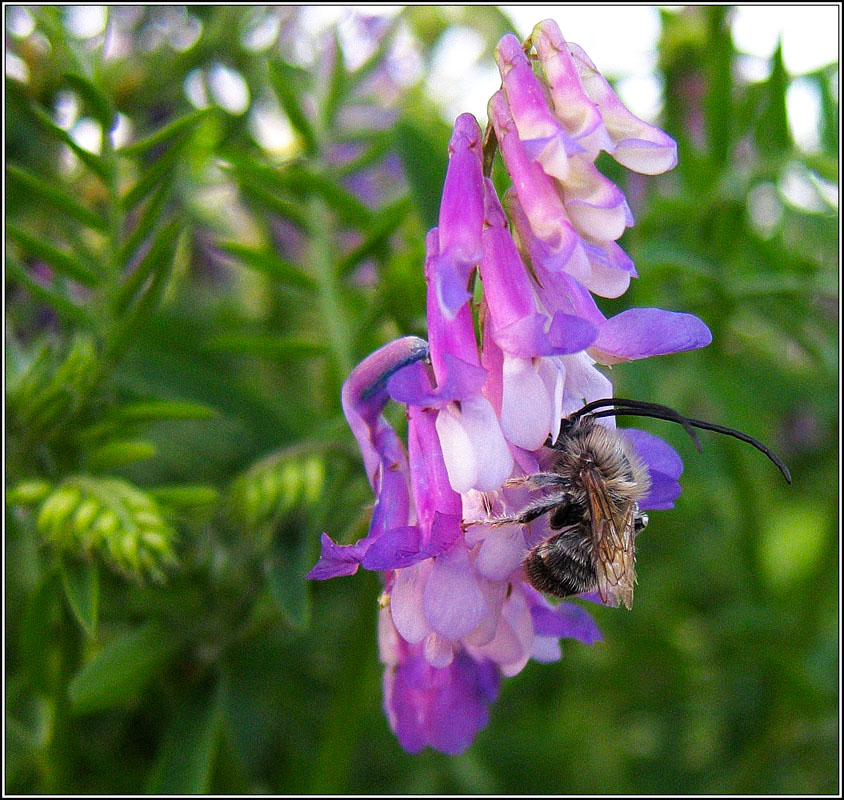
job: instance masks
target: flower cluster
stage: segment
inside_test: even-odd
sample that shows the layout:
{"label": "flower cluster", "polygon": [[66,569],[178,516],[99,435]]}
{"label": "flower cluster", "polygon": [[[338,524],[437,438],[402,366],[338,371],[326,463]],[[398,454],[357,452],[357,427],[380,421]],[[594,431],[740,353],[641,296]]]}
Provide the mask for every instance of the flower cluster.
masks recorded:
{"label": "flower cluster", "polygon": [[[648,175],[666,171],[677,161],[673,139],[629,113],[580,47],[566,43],[554,21],[537,24],[530,40],[538,67],[515,36],[506,35],[495,50],[503,87],[490,99],[489,119],[512,184],[501,202],[483,168],[485,138],[473,116],[463,114],[455,122],[438,226],[428,233],[426,262],[428,342],[411,336],[391,342],[362,361],[343,387],[343,408],[360,448],[376,500],[368,535],[353,545],[339,545],[323,534],[321,558],[308,577],[319,579],[351,574],[360,566],[380,572],[385,586],[380,603],[379,636],[387,717],[402,746],[413,753],[427,746],[449,753],[462,752],[484,725],[501,676],[515,676],[529,660],[552,661],[561,658],[560,637],[592,644],[602,636],[585,608],[567,601],[553,605],[528,584],[521,562],[529,549],[551,536],[545,517],[526,525],[489,526],[484,520],[517,512],[530,500],[526,488],[502,485],[510,478],[539,471],[547,438],[557,436],[562,418],[591,401],[612,396],[612,384],[596,366],[705,346],[712,337],[695,316],[650,308],[632,309],[606,319],[591,295],[617,297],[637,272],[616,241],[633,221],[623,193],[594,167],[601,150],[628,168]],[[680,458],[665,442],[643,431],[624,430],[650,472],[651,488],[641,508],[670,508],[679,491]],[[407,405],[407,448],[381,414],[389,399]],[[476,315],[482,332],[477,336],[469,287],[478,273],[484,290]]]}

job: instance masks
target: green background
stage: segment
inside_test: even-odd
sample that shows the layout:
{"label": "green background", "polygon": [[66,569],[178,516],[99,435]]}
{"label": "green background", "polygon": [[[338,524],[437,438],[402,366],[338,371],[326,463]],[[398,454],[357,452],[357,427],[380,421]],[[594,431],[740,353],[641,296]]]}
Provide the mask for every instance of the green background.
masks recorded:
{"label": "green background", "polygon": [[[715,341],[703,350],[617,366],[610,372],[618,395],[652,400],[747,432],[773,446],[793,471],[791,488],[764,457],[737,441],[702,433],[702,454],[673,426],[643,420],[684,457],[683,493],[672,511],[655,512],[640,542],[635,610],[593,609],[606,640],[592,647],[569,641],[559,664],[533,664],[504,682],[488,727],[460,757],[401,751],[383,713],[375,628],[378,577],[369,573],[308,585],[322,530],[345,544],[365,532],[371,495],[339,404],[339,385],[354,364],[391,337],[424,333],[423,242],[437,215],[450,123],[418,80],[395,88],[384,60],[401,36],[415,39],[423,77],[436,44],[451,25],[472,27],[486,43],[485,62],[510,23],[495,7],[408,8],[387,24],[382,44],[351,70],[336,53],[348,31],[330,32],[310,68],[297,53],[296,8],[283,9],[275,44],[259,52],[244,45],[266,20],[259,8],[194,6],[113,13],[127,45],[104,55],[102,39],[70,36],[63,8],[31,8],[35,28],[6,45],[28,68],[28,81],[6,77],[6,405],[6,790],[25,793],[244,792],[277,793],[833,793],[838,788],[838,217],[831,190],[838,177],[837,64],[802,77],[787,74],[778,48],[762,81],[741,79],[726,7],[663,11],[658,61],[666,100],[660,124],[679,142],[679,167],[667,175],[640,180],[602,156],[599,165],[628,192],[638,224],[621,239],[641,274],[622,299],[599,302],[605,313],[649,305],[698,314],[711,328]],[[263,150],[250,130],[250,114],[192,107],[182,87],[188,74],[209,76],[216,63],[240,74],[252,99],[287,117],[297,143],[284,155]],[[92,154],[77,145],[54,115],[70,96],[82,116],[109,130],[118,111],[132,126],[128,143]],[[797,78],[821,98],[817,148],[805,153],[792,142],[785,93]],[[374,200],[356,195],[350,179],[385,163]]]}

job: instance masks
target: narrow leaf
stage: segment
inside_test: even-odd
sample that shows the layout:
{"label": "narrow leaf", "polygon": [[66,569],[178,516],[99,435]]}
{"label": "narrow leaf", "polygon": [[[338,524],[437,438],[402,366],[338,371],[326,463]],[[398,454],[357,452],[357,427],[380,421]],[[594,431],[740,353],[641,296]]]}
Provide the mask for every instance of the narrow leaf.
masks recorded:
{"label": "narrow leaf", "polygon": [[287,191],[297,194],[315,194],[321,197],[329,208],[336,213],[341,222],[357,228],[364,228],[370,224],[375,215],[352,193],[342,187],[328,176],[313,170],[292,166],[282,172],[280,178]]}
{"label": "narrow leaf", "polygon": [[100,156],[85,149],[75,142],[68,132],[54,123],[46,112],[35,106],[28,106],[29,111],[35,119],[46,132],[67,146],[79,159],[84,164],[101,179],[106,185],[110,185],[112,172],[109,163]]}
{"label": "narrow leaf", "polygon": [[82,98],[91,112],[102,125],[104,137],[108,135],[116,123],[116,113],[110,101],[100,88],[81,75],[67,72],[64,76],[66,81]]}
{"label": "narrow leaf", "polygon": [[337,273],[340,278],[347,275],[362,261],[384,246],[386,242],[404,220],[412,207],[411,198],[405,197],[394,203],[379,210],[375,224],[361,243],[341,259],[337,268]]}
{"label": "narrow leaf", "polygon": [[127,308],[149,276],[154,273],[169,269],[176,241],[181,231],[182,223],[177,220],[173,220],[158,231],[153,239],[147,252],[138,264],[125,280],[123,284],[117,292],[114,299],[114,307],[117,314],[122,313]]}
{"label": "narrow leaf", "polygon": [[295,553],[292,549],[277,547],[266,571],[268,590],[290,625],[299,628],[306,627],[310,619],[311,607],[309,584],[306,578],[307,568],[303,561],[301,552],[304,548],[300,545]]}
{"label": "narrow leaf", "polygon": [[348,77],[346,90],[348,94],[379,66],[393,43],[397,32],[405,23],[405,14],[401,13],[394,17],[372,54]]}
{"label": "narrow leaf", "polygon": [[207,419],[217,416],[217,411],[209,406],[199,403],[171,400],[154,400],[130,403],[117,410],[113,415],[117,420],[125,422],[141,422],[157,420]]}
{"label": "narrow leaf", "polygon": [[191,131],[201,121],[214,112],[215,108],[199,109],[192,113],[174,120],[159,130],[119,150],[120,155],[131,157],[142,155],[159,146]]}
{"label": "narrow leaf", "polygon": [[87,635],[92,638],[96,636],[99,606],[99,578],[97,564],[94,560],[86,561],[66,556],[61,560],[61,575],[66,598],[74,615]]}
{"label": "narrow leaf", "polygon": [[159,158],[143,172],[143,176],[136,183],[121,199],[122,208],[128,212],[157,186],[163,181],[167,180],[175,170],[183,152],[183,145],[187,142],[187,137],[183,137],[175,143]]}
{"label": "narrow leaf", "polygon": [[24,286],[33,297],[48,306],[60,316],[69,321],[87,328],[94,328],[94,322],[88,313],[69,299],[54,289],[40,283],[30,276],[28,270],[7,254],[6,260],[7,276],[11,279]]}
{"label": "narrow leaf", "polygon": [[317,287],[316,281],[304,273],[296,266],[267,251],[257,250],[236,242],[223,242],[218,245],[222,250],[237,259],[245,266],[263,273],[285,284],[310,291],[316,291]]}
{"label": "narrow leaf", "polygon": [[6,501],[8,505],[32,506],[41,502],[52,489],[52,484],[46,481],[36,479],[23,481],[17,484],[6,493]]}
{"label": "narrow leaf", "polygon": [[375,164],[383,158],[390,150],[392,146],[392,132],[387,130],[368,137],[366,141],[361,143],[367,145],[361,154],[339,167],[332,169],[331,174],[335,180],[345,177]]}
{"label": "narrow leaf", "polygon": [[158,796],[169,795],[207,794],[210,790],[213,767],[222,728],[222,716],[219,690],[208,692],[182,703],[176,710],[166,732],[146,788],[147,793]]}
{"label": "narrow leaf", "polygon": [[431,134],[429,126],[405,117],[397,123],[394,129],[394,144],[401,158],[412,192],[416,204],[426,229],[434,227],[438,224],[440,198],[447,168],[446,149],[443,142],[437,141]]}
{"label": "narrow leaf", "polygon": [[262,206],[295,224],[304,230],[308,230],[310,225],[307,215],[301,210],[301,204],[280,196],[272,191],[267,189],[252,177],[238,175],[239,184],[245,195]]}
{"label": "narrow leaf", "polygon": [[215,504],[219,498],[219,492],[215,487],[204,485],[184,485],[182,486],[164,486],[147,489],[147,492],[157,501],[166,506],[176,509],[186,509]]}
{"label": "narrow leaf", "polygon": [[111,641],[89,662],[80,669],[70,682],[68,690],[73,709],[76,713],[88,713],[124,705],[142,690],[157,674],[178,646],[174,632],[166,630],[159,622],[150,622]]}
{"label": "narrow leaf", "polygon": [[34,687],[46,692],[51,690],[50,658],[55,644],[54,628],[57,623],[57,612],[60,607],[58,577],[54,569],[44,576],[26,605],[19,629],[19,657]]}
{"label": "narrow leaf", "polygon": [[120,320],[114,327],[108,342],[105,355],[108,360],[115,360],[120,357],[128,346],[137,329],[144,323],[159,305],[163,296],[172,271],[173,262],[171,258],[162,258],[160,268],[157,269],[148,287],[141,293],[139,298],[126,317]]}
{"label": "narrow leaf", "polygon": [[42,238],[37,238],[13,224],[7,223],[6,229],[9,236],[14,241],[29,255],[45,262],[58,272],[84,285],[91,287],[96,286],[99,282],[99,277],[95,271],[81,262],[71,254],[59,249],[48,243]]}
{"label": "narrow leaf", "polygon": [[[301,136],[307,153],[312,156],[317,152],[318,146],[316,136],[311,123],[303,112],[303,105],[298,97],[294,83],[295,78],[284,62],[274,61],[269,64],[269,73],[270,83],[282,108],[285,112],[291,124]],[[341,58],[339,52],[336,57]]]}
{"label": "narrow leaf", "polygon": [[109,471],[127,464],[155,457],[157,450],[155,445],[145,440],[122,440],[109,442],[93,451],[88,457],[88,467],[93,472],[100,472]]}
{"label": "narrow leaf", "polygon": [[78,203],[74,197],[56,185],[20,167],[10,164],[7,167],[7,177],[11,179],[12,185],[29,193],[33,200],[58,210],[87,226],[99,230],[106,230],[107,222],[96,213]]}
{"label": "narrow leaf", "polygon": [[336,113],[346,95],[347,79],[347,74],[337,31],[335,29],[332,33],[332,44],[331,51],[333,58],[332,68],[321,110],[322,125],[325,130],[333,127]]}
{"label": "narrow leaf", "polygon": [[234,352],[257,357],[288,358],[301,358],[328,355],[329,349],[325,344],[309,341],[295,337],[282,337],[265,334],[225,334],[217,337],[209,344],[211,348],[220,351]]}
{"label": "narrow leaf", "polygon": [[117,262],[122,268],[126,267],[135,255],[138,249],[161,220],[174,184],[172,173],[161,182],[148,202],[137,223],[120,248]]}

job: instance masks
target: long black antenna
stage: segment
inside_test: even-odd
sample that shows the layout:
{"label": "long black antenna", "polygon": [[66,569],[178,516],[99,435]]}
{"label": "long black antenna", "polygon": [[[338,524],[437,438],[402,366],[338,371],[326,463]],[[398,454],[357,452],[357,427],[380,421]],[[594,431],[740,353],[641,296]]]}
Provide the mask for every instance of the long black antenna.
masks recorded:
{"label": "long black antenna", "polygon": [[[694,440],[700,451],[699,439],[690,428],[694,427],[734,437],[751,445],[766,455],[778,468],[788,483],[792,483],[790,471],[778,456],[769,448],[758,440],[738,430],[696,419],[685,417],[669,407],[658,404],[620,398],[606,398],[589,403],[570,416],[569,419],[576,419],[588,414],[596,418],[610,416],[628,415],[650,417],[671,421],[682,425]],[[608,408],[608,406],[620,406],[617,408]]]}
{"label": "long black antenna", "polygon": [[576,419],[587,414],[597,417],[613,416],[614,412],[610,411],[591,413],[596,409],[614,406],[639,410],[641,413],[637,414],[633,411],[618,411],[623,415],[630,415],[647,416],[675,422],[682,425],[695,444],[696,448],[700,453],[702,448],[698,437],[686,417],[667,406],[649,402],[619,398],[606,398],[593,401],[587,404],[573,414],[568,418]]}
{"label": "long black antenna", "polygon": [[695,427],[716,432],[733,437],[750,444],[763,453],[778,467],[787,482],[791,485],[792,481],[790,471],[782,461],[771,449],[758,440],[740,431],[704,421],[687,418],[688,423]]}

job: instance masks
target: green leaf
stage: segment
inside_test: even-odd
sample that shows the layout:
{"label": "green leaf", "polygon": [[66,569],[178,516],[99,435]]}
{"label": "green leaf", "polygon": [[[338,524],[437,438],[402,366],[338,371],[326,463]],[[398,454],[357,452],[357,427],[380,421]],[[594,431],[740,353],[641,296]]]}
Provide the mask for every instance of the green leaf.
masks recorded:
{"label": "green leaf", "polygon": [[220,698],[221,692],[219,688],[213,692],[206,692],[197,697],[188,699],[177,708],[167,728],[157,758],[146,787],[146,793],[159,796],[166,795],[207,794],[210,790],[214,762],[222,730],[223,712]]}
{"label": "green leaf", "polygon": [[214,408],[200,403],[172,400],[154,400],[130,403],[119,408],[110,416],[121,422],[143,422],[161,420],[208,419],[217,416],[217,412]]}
{"label": "green leaf", "polygon": [[255,170],[251,169],[240,163],[233,163],[227,168],[234,174],[243,193],[255,203],[288,220],[304,230],[309,230],[310,222],[306,213],[302,209],[302,202],[282,197],[279,193],[280,189],[276,186],[269,186],[270,181],[263,180],[263,176]]}
{"label": "green leaf", "polygon": [[217,247],[237,259],[240,263],[249,268],[261,272],[282,283],[301,289],[309,291],[316,291],[317,287],[316,281],[304,273],[296,266],[280,258],[272,252],[258,250],[233,241],[219,243]]}
{"label": "green leaf", "polygon": [[86,78],[78,74],[66,73],[63,78],[82,98],[92,113],[102,126],[104,136],[108,136],[117,121],[116,113],[110,101],[100,88],[96,86]]}
{"label": "green leaf", "polygon": [[337,268],[338,277],[343,277],[351,273],[356,266],[378,250],[384,247],[389,238],[403,222],[412,207],[412,201],[406,197],[399,200],[394,203],[379,210],[375,224],[371,226],[364,240],[356,247],[341,259]]}
{"label": "green leaf", "polygon": [[143,440],[120,440],[106,443],[92,452],[88,458],[88,467],[93,472],[106,472],[134,462],[152,458],[156,455],[157,449],[153,443]]}
{"label": "green leaf", "polygon": [[58,272],[86,286],[93,287],[99,284],[99,277],[93,269],[79,261],[75,256],[48,243],[42,238],[37,238],[13,224],[7,223],[6,230],[11,239],[17,243],[27,254],[45,262]]}
{"label": "green leaf", "polygon": [[364,227],[372,222],[374,218],[373,212],[352,193],[342,187],[329,175],[299,162],[289,164],[283,169],[251,160],[240,158],[232,154],[231,158],[232,166],[241,182],[252,188],[260,187],[264,192],[276,197],[280,194],[286,195],[301,208],[303,199],[314,195],[321,197],[342,222],[353,227]]}
{"label": "green leaf", "polygon": [[[282,108],[285,112],[291,124],[301,136],[306,152],[310,155],[316,154],[318,149],[317,139],[312,125],[303,111],[303,105],[298,96],[295,87],[296,73],[282,61],[273,61],[268,64],[270,83]],[[338,52],[336,57],[342,59],[342,55]]]}
{"label": "green leaf", "polygon": [[332,41],[331,52],[333,59],[331,73],[320,110],[323,129],[327,130],[332,128],[338,108],[341,106],[342,101],[347,95],[347,74],[337,31],[335,29],[332,33]]}
{"label": "green leaf", "polygon": [[401,158],[414,198],[425,228],[430,229],[438,224],[440,201],[448,163],[445,141],[436,139],[430,132],[431,126],[406,117],[398,121],[394,129],[394,145]]}
{"label": "green leaf", "polygon": [[66,598],[74,615],[87,635],[92,638],[96,636],[99,606],[99,575],[96,561],[89,561],[67,557],[61,559],[61,575]]}
{"label": "green leaf", "polygon": [[708,27],[708,40],[706,49],[708,76],[708,92],[705,102],[705,109],[709,142],[709,157],[719,170],[725,166],[729,157],[732,133],[733,107],[732,91],[733,47],[729,29],[726,7],[706,8]]}
{"label": "green leaf", "polygon": [[178,168],[181,160],[185,145],[190,139],[185,136],[178,140],[161,156],[150,166],[144,170],[141,178],[124,195],[121,199],[121,205],[126,212],[130,211],[158,185],[169,180]]}
{"label": "green leaf", "polygon": [[280,359],[303,358],[319,356],[326,356],[329,352],[328,346],[322,343],[314,342],[297,337],[276,336],[268,334],[225,334],[215,337],[209,345],[213,350],[238,353],[255,357],[276,358]]}
{"label": "green leaf", "polygon": [[[311,605],[309,583],[306,578],[309,566],[304,563],[301,555],[304,548],[300,546],[299,553],[284,552],[277,548],[266,570],[266,579],[270,594],[291,626],[299,628],[305,628],[310,621]],[[302,540],[308,538],[303,535]]]}
{"label": "green leaf", "polygon": [[25,288],[32,297],[49,307],[64,319],[89,329],[95,326],[94,320],[85,310],[78,306],[69,299],[51,287],[43,285],[30,276],[27,269],[7,253],[6,260],[7,276]]}
{"label": "green leaf", "polygon": [[85,149],[76,143],[67,131],[55,124],[49,115],[44,111],[36,106],[31,105],[26,108],[32,115],[34,120],[41,126],[43,130],[64,144],[93,172],[108,186],[111,181],[112,172],[110,164],[100,156]]}
{"label": "green leaf", "polygon": [[123,706],[141,692],[159,672],[178,647],[177,638],[174,631],[166,629],[160,622],[150,622],[109,642],[98,654],[78,671],[69,684],[68,693],[74,711],[81,714],[99,711],[110,708]]}
{"label": "green leaf", "polygon": [[165,486],[149,488],[147,492],[161,504],[176,509],[187,509],[215,504],[219,498],[219,492],[214,486],[200,485],[180,485],[178,486]]}
{"label": "green leaf", "polygon": [[138,328],[145,323],[161,302],[174,266],[173,253],[166,249],[166,244],[170,237],[172,229],[180,223],[175,222],[165,228],[153,249],[127,280],[117,298],[117,302],[129,300],[149,272],[154,272],[153,276],[146,289],[141,291],[135,304],[124,317],[117,320],[112,329],[106,347],[106,358],[115,362],[130,344]]}
{"label": "green leaf", "polygon": [[32,200],[58,210],[91,228],[102,231],[107,228],[107,222],[98,214],[79,204],[75,198],[57,185],[55,181],[49,182],[21,167],[9,163],[7,167],[7,179],[11,179],[11,186],[28,192]]}
{"label": "green leaf", "polygon": [[137,223],[132,231],[127,237],[120,248],[117,262],[121,267],[125,268],[135,255],[140,246],[161,221],[168,201],[171,195],[174,184],[173,174],[165,177],[147,203]]}
{"label": "green leaf", "polygon": [[178,220],[173,220],[157,232],[146,254],[128,276],[117,292],[114,299],[114,311],[119,314],[126,309],[150,274],[167,269],[171,263],[174,247],[182,228],[182,223]]}
{"label": "green leaf", "polygon": [[176,562],[174,548],[175,531],[167,522],[155,500],[147,493],[121,479],[76,473],[67,478],[46,497],[39,510],[36,523],[39,533],[67,552],[80,554],[98,550],[117,569],[125,575],[131,575],[140,579],[148,575],[156,579],[164,579],[163,568]]}
{"label": "green leaf", "polygon": [[201,109],[172,121],[159,130],[119,150],[118,154],[129,157],[138,157],[161,145],[191,132],[197,125],[211,114],[215,113],[217,109],[213,108]]}
{"label": "green leaf", "polygon": [[760,154],[774,156],[790,150],[792,145],[788,122],[788,115],[786,105],[786,97],[789,81],[782,55],[782,41],[780,40],[772,58],[772,67],[771,74],[765,85],[765,96],[763,108],[756,113],[755,139]]}
{"label": "green leaf", "polygon": [[53,486],[49,482],[37,479],[20,482],[8,491],[6,495],[6,500],[7,504],[25,506],[35,505],[42,501],[51,490]]}
{"label": "green leaf", "polygon": [[54,671],[50,667],[50,660],[56,645],[55,628],[60,607],[58,575],[55,570],[50,570],[43,577],[38,587],[27,603],[20,626],[18,643],[21,661],[35,687],[49,694]]}
{"label": "green leaf", "polygon": [[387,130],[366,137],[361,143],[368,146],[359,156],[331,170],[332,177],[337,180],[374,165],[382,159],[390,150],[393,145],[393,131]]}
{"label": "green leaf", "polygon": [[[833,154],[837,153],[839,140],[839,104],[837,100],[837,91],[833,91],[833,75],[837,75],[837,68],[822,70],[816,77],[821,97],[821,139],[825,153]],[[837,180],[837,169],[835,175],[827,180]]]}
{"label": "green leaf", "polygon": [[342,223],[361,229],[366,228],[374,218],[373,212],[351,192],[343,188],[330,177],[314,170],[292,165],[281,173],[282,183],[288,191],[296,195],[307,194],[315,194],[322,198],[327,206],[336,214]]}
{"label": "green leaf", "polygon": [[350,94],[352,90],[363,82],[381,63],[392,46],[397,33],[406,23],[406,12],[401,12],[392,19],[388,28],[382,36],[375,49],[371,54],[346,80],[346,97]]}

